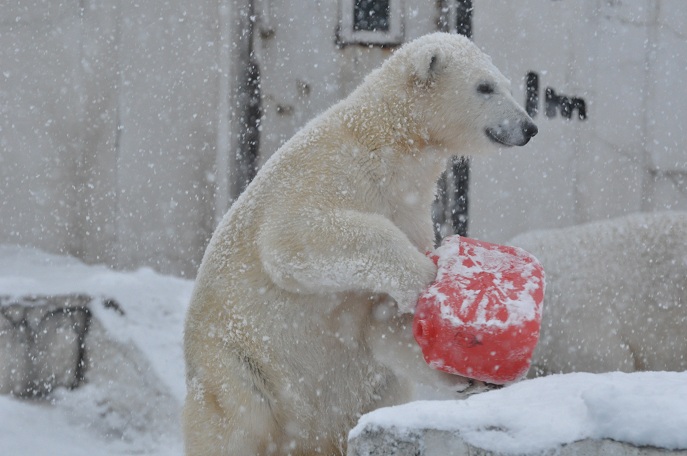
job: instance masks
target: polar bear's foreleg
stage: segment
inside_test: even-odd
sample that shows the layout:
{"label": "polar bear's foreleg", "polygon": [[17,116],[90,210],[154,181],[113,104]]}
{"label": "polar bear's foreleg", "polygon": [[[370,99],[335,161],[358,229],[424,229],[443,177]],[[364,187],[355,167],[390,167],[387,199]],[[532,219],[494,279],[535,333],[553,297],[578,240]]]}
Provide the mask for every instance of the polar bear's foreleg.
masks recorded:
{"label": "polar bear's foreleg", "polygon": [[401,312],[413,312],[419,295],[436,278],[436,267],[432,261],[415,247],[404,233],[388,219],[378,214],[346,210],[334,210],[318,213],[316,220],[305,217],[297,222],[271,223],[261,231],[259,238],[261,260],[266,271],[277,285],[289,291],[301,293],[341,292],[367,290],[376,293],[386,293],[395,300]]}

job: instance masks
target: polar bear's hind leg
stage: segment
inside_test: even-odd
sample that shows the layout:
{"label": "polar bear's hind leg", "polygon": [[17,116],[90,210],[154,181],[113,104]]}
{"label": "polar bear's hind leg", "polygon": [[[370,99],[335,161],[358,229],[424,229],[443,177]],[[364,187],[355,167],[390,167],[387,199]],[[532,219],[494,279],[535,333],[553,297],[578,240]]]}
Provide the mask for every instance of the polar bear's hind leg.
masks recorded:
{"label": "polar bear's hind leg", "polygon": [[[279,435],[277,423],[273,414],[272,393],[273,389],[259,364],[247,355],[238,355],[232,367],[244,374],[240,376],[227,377],[219,388],[219,394],[207,388],[200,388],[192,394],[188,394],[184,408],[184,430],[187,456],[204,455],[258,455],[279,454],[284,439]],[[237,377],[241,378],[242,382],[236,382]]]}

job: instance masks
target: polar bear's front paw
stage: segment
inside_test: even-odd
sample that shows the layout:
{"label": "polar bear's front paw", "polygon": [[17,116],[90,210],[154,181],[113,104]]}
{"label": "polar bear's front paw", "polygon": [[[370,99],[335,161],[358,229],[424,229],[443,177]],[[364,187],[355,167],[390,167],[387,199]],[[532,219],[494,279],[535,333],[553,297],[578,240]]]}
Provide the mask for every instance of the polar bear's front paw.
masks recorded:
{"label": "polar bear's front paw", "polygon": [[417,269],[408,282],[407,286],[393,292],[390,294],[397,304],[399,313],[414,313],[420,295],[435,281],[437,273],[437,267],[429,258],[423,257]]}
{"label": "polar bear's front paw", "polygon": [[392,296],[396,302],[399,313],[406,313],[413,314],[420,294],[405,295],[397,293]]}

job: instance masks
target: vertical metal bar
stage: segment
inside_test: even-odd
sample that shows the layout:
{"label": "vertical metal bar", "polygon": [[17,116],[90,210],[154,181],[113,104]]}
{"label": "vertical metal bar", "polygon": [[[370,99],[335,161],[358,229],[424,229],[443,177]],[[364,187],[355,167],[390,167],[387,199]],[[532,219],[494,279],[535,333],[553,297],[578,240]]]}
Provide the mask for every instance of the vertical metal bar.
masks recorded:
{"label": "vertical metal bar", "polygon": [[[469,159],[466,157],[455,157],[452,161],[453,189],[453,193],[451,213],[451,220],[454,233],[467,237],[468,225],[468,200],[469,178]],[[472,39],[472,20],[473,4],[472,0],[457,0],[456,21],[456,29],[457,33],[462,34]]]}
{"label": "vertical metal bar", "polygon": [[458,234],[462,236],[467,236],[468,226],[468,199],[469,169],[469,159],[466,157],[453,157],[451,166],[453,181],[453,194],[451,212],[451,222],[454,233]]}

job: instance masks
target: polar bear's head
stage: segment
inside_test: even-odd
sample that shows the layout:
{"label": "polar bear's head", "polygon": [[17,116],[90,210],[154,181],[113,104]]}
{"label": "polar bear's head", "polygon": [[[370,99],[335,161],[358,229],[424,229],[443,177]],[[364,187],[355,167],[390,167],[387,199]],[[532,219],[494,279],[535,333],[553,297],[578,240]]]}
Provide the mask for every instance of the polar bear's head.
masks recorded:
{"label": "polar bear's head", "polygon": [[510,90],[510,83],[493,64],[489,56],[480,51],[475,44],[461,35],[442,33],[434,33],[420,38],[403,46],[391,60],[397,60],[401,65],[395,69],[405,74],[407,90],[413,99],[415,115],[419,116],[418,121],[425,125],[430,140],[456,153],[465,154],[476,153],[490,146],[524,146],[539,131],[530,117],[514,99]]}

